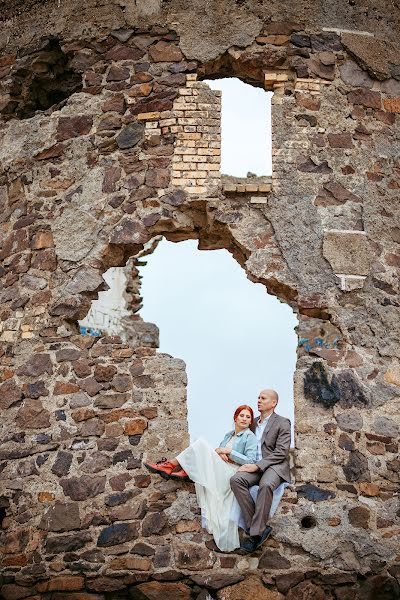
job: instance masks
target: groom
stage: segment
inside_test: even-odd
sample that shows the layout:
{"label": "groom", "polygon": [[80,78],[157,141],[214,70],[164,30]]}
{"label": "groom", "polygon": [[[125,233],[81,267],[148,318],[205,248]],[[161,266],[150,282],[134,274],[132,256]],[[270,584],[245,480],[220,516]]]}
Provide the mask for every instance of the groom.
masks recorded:
{"label": "groom", "polygon": [[[257,439],[257,449],[256,464],[243,464],[230,480],[232,490],[235,495],[243,514],[248,535],[241,544],[241,548],[248,553],[254,552],[267,538],[273,529],[267,525],[274,491],[283,481],[290,482],[289,455],[291,436],[291,428],[289,420],[276,414],[274,411],[279,399],[277,392],[271,389],[261,390],[258,399],[258,408],[260,415],[255,421],[253,429]],[[260,485],[255,505],[249,490],[253,485]]]}

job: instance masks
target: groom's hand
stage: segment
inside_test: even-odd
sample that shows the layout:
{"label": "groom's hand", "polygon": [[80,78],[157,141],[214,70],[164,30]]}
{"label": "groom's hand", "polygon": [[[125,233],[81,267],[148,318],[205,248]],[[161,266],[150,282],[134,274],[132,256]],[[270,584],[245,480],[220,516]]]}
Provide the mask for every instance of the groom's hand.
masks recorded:
{"label": "groom's hand", "polygon": [[237,470],[240,472],[246,472],[251,473],[256,472],[260,469],[259,468],[256,464],[244,464]]}

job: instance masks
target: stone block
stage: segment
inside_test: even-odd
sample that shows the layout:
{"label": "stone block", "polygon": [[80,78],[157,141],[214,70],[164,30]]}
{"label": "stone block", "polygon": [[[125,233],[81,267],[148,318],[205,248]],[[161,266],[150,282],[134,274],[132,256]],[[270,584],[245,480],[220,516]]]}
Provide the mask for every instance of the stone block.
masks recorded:
{"label": "stone block", "polygon": [[372,257],[367,238],[364,232],[356,231],[327,230],[324,232],[323,245],[323,254],[326,259],[331,265],[334,272],[339,274],[362,275],[367,276],[370,270]]}

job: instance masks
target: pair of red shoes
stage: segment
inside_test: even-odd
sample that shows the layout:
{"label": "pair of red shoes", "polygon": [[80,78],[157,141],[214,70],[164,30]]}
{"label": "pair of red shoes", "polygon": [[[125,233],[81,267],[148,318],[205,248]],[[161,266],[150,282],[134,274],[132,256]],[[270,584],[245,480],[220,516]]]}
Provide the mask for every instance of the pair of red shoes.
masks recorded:
{"label": "pair of red shoes", "polygon": [[144,466],[150,471],[158,474],[165,479],[173,479],[183,481],[191,481],[187,473],[181,468],[177,471],[174,472],[174,468],[175,470],[177,466],[165,458],[162,458],[160,462],[154,463],[144,463]]}

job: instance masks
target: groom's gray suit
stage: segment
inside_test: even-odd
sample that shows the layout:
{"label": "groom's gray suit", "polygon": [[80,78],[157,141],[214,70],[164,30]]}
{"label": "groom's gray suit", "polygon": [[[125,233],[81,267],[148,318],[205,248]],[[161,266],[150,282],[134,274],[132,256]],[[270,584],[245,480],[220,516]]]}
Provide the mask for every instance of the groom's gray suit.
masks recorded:
{"label": "groom's gray suit", "polygon": [[[261,450],[262,458],[255,463],[260,469],[255,473],[237,472],[231,478],[231,487],[241,508],[247,529],[251,535],[261,535],[267,524],[271,507],[274,489],[284,481],[290,482],[289,453],[291,437],[291,426],[289,420],[273,412],[270,416],[261,439]],[[255,505],[248,489],[255,485],[260,485]],[[253,431],[255,431],[259,418],[256,418]]]}

